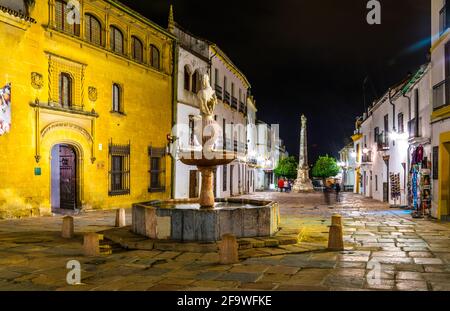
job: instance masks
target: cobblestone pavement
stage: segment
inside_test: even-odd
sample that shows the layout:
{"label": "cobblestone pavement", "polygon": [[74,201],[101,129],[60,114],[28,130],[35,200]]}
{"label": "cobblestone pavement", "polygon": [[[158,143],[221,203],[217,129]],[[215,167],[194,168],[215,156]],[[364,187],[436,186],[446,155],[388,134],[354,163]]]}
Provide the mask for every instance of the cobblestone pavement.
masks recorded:
{"label": "cobblestone pavement", "polygon": [[[322,205],[322,194],[303,195],[279,193],[260,193],[250,197],[276,200],[280,203],[283,228],[303,228],[302,242],[306,245],[325,245],[331,214],[338,213],[344,217],[345,252],[318,251],[247,259],[236,265],[218,265],[218,254],[210,253],[206,254],[152,251],[119,251],[107,256],[88,258],[81,256],[82,233],[109,229],[114,222],[114,212],[92,212],[75,217],[76,238],[70,240],[60,239],[61,216],[0,221],[0,290],[238,290],[398,290],[407,291],[450,290],[450,224],[428,220],[413,220],[407,211],[391,209],[380,203],[351,194],[344,194],[342,202],[330,207]],[[80,260],[82,267],[82,285],[70,286],[66,284],[66,263],[72,259]]]}

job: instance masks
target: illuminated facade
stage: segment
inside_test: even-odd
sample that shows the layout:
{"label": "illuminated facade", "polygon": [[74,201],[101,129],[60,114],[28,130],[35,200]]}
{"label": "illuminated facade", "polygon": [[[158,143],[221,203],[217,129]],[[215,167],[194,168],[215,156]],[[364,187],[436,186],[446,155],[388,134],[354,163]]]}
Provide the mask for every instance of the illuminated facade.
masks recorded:
{"label": "illuminated facade", "polygon": [[171,194],[171,158],[166,155],[167,137],[172,129],[174,36],[162,28],[114,0],[80,1],[80,14],[71,16],[67,2],[60,0],[36,0],[34,6],[28,8],[22,1],[0,0],[0,36],[3,47],[0,53],[0,61],[4,65],[0,75],[0,86],[2,90],[2,108],[9,98],[9,114],[3,113],[2,120],[10,119],[10,126],[6,129],[6,121],[0,134],[0,217],[40,215],[61,209],[91,209],[129,207],[132,202],[169,198]]}
{"label": "illuminated facade", "polygon": [[433,65],[431,71],[431,87],[433,91],[433,100],[431,120],[432,128],[432,149],[434,159],[433,168],[433,209],[436,217],[442,219],[450,219],[450,95],[449,91],[450,87],[449,83],[450,67],[450,4],[443,0],[431,0],[432,28],[431,38],[432,42],[431,53],[431,60]]}

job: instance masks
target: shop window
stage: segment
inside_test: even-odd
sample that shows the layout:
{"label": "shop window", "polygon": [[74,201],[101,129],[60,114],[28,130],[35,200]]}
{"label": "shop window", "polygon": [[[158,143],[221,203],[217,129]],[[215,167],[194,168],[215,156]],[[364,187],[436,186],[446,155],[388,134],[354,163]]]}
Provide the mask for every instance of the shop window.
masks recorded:
{"label": "shop window", "polygon": [[433,147],[433,153],[432,164],[433,178],[434,180],[438,180],[439,176],[439,168],[438,170],[439,164],[439,147],[435,146],[437,147]]}
{"label": "shop window", "polygon": [[130,194],[130,143],[126,145],[121,145],[113,144],[112,139],[109,145],[109,196],[125,195]]}
{"label": "shop window", "polygon": [[97,45],[102,45],[102,33],[101,24],[99,20],[95,17],[89,14],[85,14],[85,39],[90,42]]}
{"label": "shop window", "polygon": [[150,168],[149,172],[150,180],[149,192],[165,192],[165,181],[166,177],[165,162],[166,151],[165,148],[157,148],[149,147],[148,154],[149,154]]}
{"label": "shop window", "polygon": [[73,11],[76,8],[68,9],[68,2],[63,0],[56,0],[55,5],[55,20],[56,28],[62,31],[72,35],[79,36],[80,34],[80,24],[75,22],[69,24],[67,16],[74,14]]}
{"label": "shop window", "polygon": [[159,70],[160,68],[160,52],[158,48],[156,46],[152,45],[150,47],[150,58],[151,60],[150,65],[154,68]]}

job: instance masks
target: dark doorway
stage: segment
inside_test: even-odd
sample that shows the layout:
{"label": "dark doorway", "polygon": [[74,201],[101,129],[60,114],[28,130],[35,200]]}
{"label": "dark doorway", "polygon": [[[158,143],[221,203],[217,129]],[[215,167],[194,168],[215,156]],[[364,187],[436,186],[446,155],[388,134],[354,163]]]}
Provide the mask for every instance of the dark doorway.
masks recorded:
{"label": "dark doorway", "polygon": [[75,210],[78,204],[78,196],[77,165],[77,155],[75,149],[69,145],[61,144],[53,147],[52,152],[52,161],[51,165],[52,169],[52,194],[51,192],[52,200],[52,207],[55,208]]}
{"label": "dark doorway", "polygon": [[199,188],[198,175],[198,171],[196,170],[192,170],[190,171],[189,184],[189,198],[198,198],[199,196]]}

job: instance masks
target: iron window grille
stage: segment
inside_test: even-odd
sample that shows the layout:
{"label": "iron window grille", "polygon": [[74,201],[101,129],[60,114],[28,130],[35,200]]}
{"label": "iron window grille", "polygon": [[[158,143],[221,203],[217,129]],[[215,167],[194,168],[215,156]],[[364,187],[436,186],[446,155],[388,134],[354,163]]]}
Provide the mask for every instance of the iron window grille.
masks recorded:
{"label": "iron window grille", "polygon": [[109,145],[109,196],[130,195],[130,157],[131,145],[130,141],[127,145],[114,144],[111,138]]}

